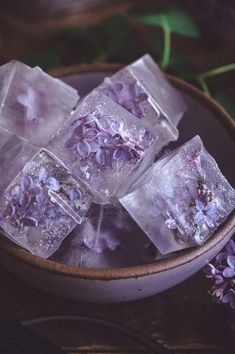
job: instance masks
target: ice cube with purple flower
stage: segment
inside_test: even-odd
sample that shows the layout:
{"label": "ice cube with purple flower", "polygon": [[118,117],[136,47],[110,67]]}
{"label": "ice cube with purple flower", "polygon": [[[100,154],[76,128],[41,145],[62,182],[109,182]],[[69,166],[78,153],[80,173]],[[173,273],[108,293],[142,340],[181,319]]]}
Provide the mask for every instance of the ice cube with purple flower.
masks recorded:
{"label": "ice cube with purple flower", "polygon": [[94,203],[91,207],[86,217],[86,221],[76,227],[72,233],[64,240],[59,249],[52,257],[51,259],[58,262],[66,264],[88,268],[111,268],[133,266],[150,262],[155,260],[158,256],[158,252],[149,239],[133,220],[121,205],[116,206],[112,205],[99,205]]}
{"label": "ice cube with purple flower", "polygon": [[32,143],[39,146],[44,146],[54,132],[63,122],[73,109],[79,98],[77,91],[60,80],[56,79],[45,73],[39,67],[31,68],[19,61],[12,61],[0,67],[0,126],[26,139]]}
{"label": "ice cube with purple flower", "polygon": [[13,180],[16,176],[22,169],[26,162],[28,162],[35,154],[38,150],[38,148],[17,136],[4,129],[0,128],[0,195]]}
{"label": "ice cube with purple flower", "polygon": [[206,150],[199,136],[195,137],[170,154],[157,161],[141,178],[139,182],[139,186],[132,192],[120,199],[122,204],[148,236],[162,254],[176,251],[191,246],[203,244],[226,219],[235,207],[235,191],[222,174],[216,162],[210,154]]}
{"label": "ice cube with purple flower", "polygon": [[82,222],[85,215],[89,209],[92,201],[92,197],[83,184],[72,176],[66,167],[57,159],[47,151],[42,149],[28,162],[25,165],[22,170],[8,187],[2,196],[0,202],[0,208],[1,214],[0,221],[0,225],[11,240],[30,251],[32,253],[46,258],[52,255],[58,248],[63,240],[74,228],[78,224]]}
{"label": "ice cube with purple flower", "polygon": [[98,91],[94,91],[81,101],[76,110],[70,118],[53,136],[47,147],[51,151],[63,161],[72,172],[77,177],[84,181],[95,197],[96,202],[106,203],[112,198],[123,193],[127,190],[133,179],[137,179],[140,174],[152,164],[155,155],[157,140],[146,129],[140,121],[135,119],[132,114],[126,111],[119,105]]}
{"label": "ice cube with purple flower", "polygon": [[158,148],[165,146],[171,141],[177,140],[178,134],[177,126],[179,122],[186,110],[186,104],[183,98],[180,94],[168,81],[163,75],[157,65],[153,60],[150,55],[146,54],[136,61],[122,69],[110,77],[105,78],[104,82],[98,87],[103,93],[119,104],[143,122],[153,135],[158,136],[161,144],[158,144]]}

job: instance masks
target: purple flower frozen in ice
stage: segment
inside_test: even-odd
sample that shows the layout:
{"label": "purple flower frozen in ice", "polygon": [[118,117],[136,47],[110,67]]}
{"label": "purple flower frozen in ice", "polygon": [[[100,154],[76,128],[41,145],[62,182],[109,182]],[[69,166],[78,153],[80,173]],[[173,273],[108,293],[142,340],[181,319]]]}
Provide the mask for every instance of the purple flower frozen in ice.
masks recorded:
{"label": "purple flower frozen in ice", "polygon": [[227,278],[235,278],[235,255],[233,256],[234,255],[229,255],[227,258],[227,262],[228,266],[224,269],[223,274],[224,277]]}
{"label": "purple flower frozen in ice", "polygon": [[143,104],[147,101],[148,97],[148,95],[140,89],[140,88],[137,84],[133,83],[134,84],[129,84],[126,90],[125,98],[126,99],[122,100],[121,105],[137,117],[139,118],[143,118],[145,113],[144,110]]}
{"label": "purple flower frozen in ice", "polygon": [[211,288],[210,293],[215,300],[220,303],[229,304],[235,310],[235,242],[231,239],[227,244],[224,250],[218,254],[212,264],[211,262],[205,267],[204,272],[207,278],[211,279],[212,283],[212,287]]}
{"label": "purple flower frozen in ice", "polygon": [[48,194],[49,190],[53,191],[57,191],[61,188],[59,182],[53,177],[49,177],[47,170],[42,167],[37,177],[33,177],[26,175],[22,176],[20,180],[10,191],[7,197],[9,202],[4,213],[5,217],[11,218],[12,222],[16,222],[18,225],[29,226],[37,226],[45,221],[47,217],[53,217],[59,210],[55,204],[51,203]]}
{"label": "purple flower frozen in ice", "polygon": [[208,227],[211,228],[215,227],[216,226],[217,212],[216,214],[217,209],[217,206],[215,202],[204,203],[202,200],[198,199],[196,199],[195,204],[196,212],[194,216],[194,221],[196,225],[201,226],[206,223]]}
{"label": "purple flower frozen in ice", "polygon": [[[112,119],[112,117],[108,117],[99,113],[99,112],[94,111],[89,114],[75,121],[79,124],[74,129],[71,138],[66,142],[65,146],[74,152],[79,154],[82,159],[88,159],[91,161],[95,161],[100,167],[109,166],[114,161],[118,161],[125,162],[140,158],[140,153],[143,149],[143,147],[137,145],[131,146],[128,140],[123,138],[120,134],[120,124]],[[152,137],[146,135],[144,142],[147,146],[147,142],[151,141]],[[72,124],[73,128],[74,124]]]}
{"label": "purple flower frozen in ice", "polygon": [[106,95],[126,109],[137,117],[139,118],[143,118],[145,114],[144,107],[144,103],[148,100],[148,96],[136,83],[126,84],[120,81],[113,82],[109,79],[107,77],[104,81],[103,85],[101,85],[100,90]]}
{"label": "purple flower frozen in ice", "polygon": [[27,92],[26,94],[19,95],[17,98],[18,102],[22,104],[26,109],[26,119],[29,121],[27,122],[34,123],[37,119],[37,101],[36,97],[35,92],[31,87],[28,87]]}
{"label": "purple flower frozen in ice", "polygon": [[109,78],[105,78],[104,81],[104,83],[100,86],[100,90],[107,96],[109,97],[116,102],[119,103],[121,97],[120,97],[124,90],[125,85],[124,83],[120,81],[112,82]]}
{"label": "purple flower frozen in ice", "polygon": [[76,189],[71,189],[68,194],[68,197],[70,201],[74,206],[75,208],[79,208],[83,202],[83,195],[81,191],[82,190]]}
{"label": "purple flower frozen in ice", "polygon": [[30,202],[32,198],[41,192],[41,188],[40,187],[30,176],[26,175],[21,178],[21,179],[19,184],[12,188],[11,193],[11,198],[13,202],[18,202],[20,206],[27,206]]}
{"label": "purple flower frozen in ice", "polygon": [[59,191],[60,189],[60,185],[59,181],[55,178],[54,177],[50,177],[46,168],[42,167],[41,168],[39,172],[38,178],[35,179],[35,183],[37,183],[41,186],[44,187],[44,186],[49,189],[53,191]]}
{"label": "purple flower frozen in ice", "polygon": [[230,304],[231,308],[235,310],[235,290],[233,289],[229,289],[225,295],[224,295],[222,299],[222,303],[226,304]]}

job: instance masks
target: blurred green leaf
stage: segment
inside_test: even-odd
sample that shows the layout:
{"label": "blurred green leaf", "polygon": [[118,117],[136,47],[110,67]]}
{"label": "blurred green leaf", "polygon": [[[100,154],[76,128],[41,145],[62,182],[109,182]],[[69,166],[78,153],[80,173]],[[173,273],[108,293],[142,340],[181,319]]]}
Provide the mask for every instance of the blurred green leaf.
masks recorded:
{"label": "blurred green leaf", "polygon": [[33,67],[35,66],[39,66],[40,67],[44,70],[49,70],[53,68],[55,68],[61,65],[61,61],[60,56],[57,52],[50,50],[44,50],[36,52],[29,57],[25,59],[26,64],[27,64]]}
{"label": "blurred green leaf", "polygon": [[102,26],[105,32],[106,40],[106,51],[107,57],[112,57],[122,49],[125,39],[130,37],[130,33],[129,22],[127,18],[123,16],[115,16],[110,18],[103,22]]}
{"label": "blurred green leaf", "polygon": [[171,32],[181,34],[185,36],[192,37],[199,37],[200,33],[196,25],[192,19],[185,11],[178,9],[171,9],[168,11],[154,14],[154,13],[137,16],[133,17],[142,23],[149,25],[165,27],[163,25],[167,22]]}
{"label": "blurred green leaf", "polygon": [[86,38],[88,35],[88,31],[86,28],[72,27],[63,27],[59,28],[53,28],[49,29],[48,33],[50,37],[55,38],[57,38],[65,40],[71,39]]}
{"label": "blurred green leaf", "polygon": [[223,94],[216,94],[214,97],[215,100],[223,106],[225,110],[227,110],[234,119],[235,119],[235,103],[234,101]]}

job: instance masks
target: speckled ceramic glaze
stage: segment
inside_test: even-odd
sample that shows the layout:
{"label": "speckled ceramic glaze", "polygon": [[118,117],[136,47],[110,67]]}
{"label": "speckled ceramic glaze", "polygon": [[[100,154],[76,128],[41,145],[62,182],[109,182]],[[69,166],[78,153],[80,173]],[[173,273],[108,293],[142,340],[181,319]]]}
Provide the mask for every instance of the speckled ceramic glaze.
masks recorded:
{"label": "speckled ceramic glaze", "polygon": [[[60,264],[34,256],[4,239],[0,238],[0,255],[1,263],[12,272],[21,278],[35,286],[46,291],[65,298],[90,302],[119,302],[139,299],[159,293],[185,280],[200,269],[218,253],[232,235],[235,229],[235,212],[202,247],[193,248],[180,252],[174,257],[146,265],[142,265],[135,267],[115,269],[84,269]],[[180,137],[176,143],[171,144],[172,148],[180,145],[196,135],[200,135],[208,151],[215,157],[222,171],[231,184],[235,186],[235,173],[233,163],[235,159],[235,125],[227,113],[215,102],[190,85],[174,77],[168,77],[172,84],[183,93],[189,106],[189,111],[179,125]],[[90,66],[84,66],[68,68],[57,70],[54,74],[62,78],[74,87],[79,87],[79,92],[82,96],[101,82],[104,76],[110,74],[121,67],[116,65]]]}

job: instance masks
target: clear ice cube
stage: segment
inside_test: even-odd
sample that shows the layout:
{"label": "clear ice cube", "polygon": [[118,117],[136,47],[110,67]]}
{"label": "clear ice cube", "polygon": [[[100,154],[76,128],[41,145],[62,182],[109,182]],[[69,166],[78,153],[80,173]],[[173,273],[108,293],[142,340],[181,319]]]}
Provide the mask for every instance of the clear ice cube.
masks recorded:
{"label": "clear ice cube", "polygon": [[176,251],[190,246],[203,244],[226,219],[235,207],[235,192],[229,183],[221,173],[216,162],[210,154],[205,149],[199,136],[195,136],[194,138],[170,154],[157,161],[141,178],[136,189],[132,192],[119,199],[121,203],[144,231],[159,250],[163,254]]}
{"label": "clear ice cube", "polygon": [[53,156],[43,149],[42,149],[25,165],[22,171],[18,174],[13,182],[7,188],[0,201],[0,208],[1,212],[0,225],[11,240],[36,255],[46,258],[52,255],[58,248],[63,240],[73,229],[79,223],[81,223],[92,202],[92,198],[90,194],[81,182],[76,180],[66,168]]}
{"label": "clear ice cube", "polygon": [[139,175],[149,167],[154,160],[156,148],[158,140],[151,135],[142,124],[141,121],[135,119],[132,115],[110,99],[98,91],[94,91],[81,101],[73,115],[65,123],[53,136],[47,147],[51,151],[71,169],[72,173],[83,181],[84,181],[95,197],[96,202],[106,203],[113,197],[123,194],[131,184],[133,179],[137,179]]}
{"label": "clear ice cube", "polygon": [[158,256],[156,249],[148,238],[138,226],[130,217],[123,207],[116,207],[112,205],[101,205],[93,204],[87,215],[85,222],[77,226],[71,234],[64,241],[57,252],[50,258],[55,261],[71,265],[87,268],[112,268],[133,266],[148,263],[155,260]]}
{"label": "clear ice cube", "polygon": [[164,76],[150,55],[146,54],[138,60],[122,69],[110,77],[105,79],[98,89],[129,111],[144,123],[148,130],[155,136],[159,137],[158,151],[162,147],[166,145],[171,141],[177,140],[178,134],[177,126],[179,122],[186,110],[186,104],[183,98],[180,94],[168,81]]}
{"label": "clear ice cube", "polygon": [[76,104],[79,97],[76,90],[61,81],[50,76],[42,71],[39,67],[31,68],[17,61],[12,61],[0,67],[0,126],[26,139],[32,143],[39,146],[45,146],[49,139],[56,129],[60,126]]}
{"label": "clear ice cube", "polygon": [[13,180],[16,176],[22,169],[26,162],[27,162],[34,156],[38,149],[23,139],[22,139],[16,135],[11,133],[4,129],[0,128],[0,195],[7,187]]}

